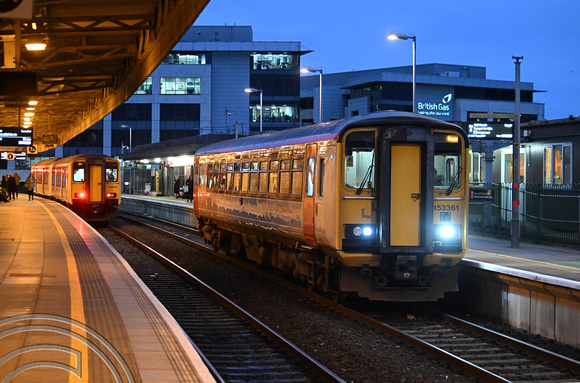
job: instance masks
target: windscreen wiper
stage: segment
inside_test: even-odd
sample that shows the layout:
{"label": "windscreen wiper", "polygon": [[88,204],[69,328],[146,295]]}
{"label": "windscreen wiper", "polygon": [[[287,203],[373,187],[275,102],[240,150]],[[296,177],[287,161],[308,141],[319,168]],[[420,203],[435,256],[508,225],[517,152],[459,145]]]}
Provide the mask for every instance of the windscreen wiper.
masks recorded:
{"label": "windscreen wiper", "polygon": [[361,183],[356,192],[356,195],[360,195],[365,186],[365,185],[370,177],[371,173],[374,166],[374,156],[373,156],[371,164],[368,169]]}
{"label": "windscreen wiper", "polygon": [[450,195],[452,191],[455,187],[459,179],[460,175],[462,171],[462,167],[460,166],[459,165],[458,171],[453,179],[451,184],[447,190],[446,189],[445,195]]}

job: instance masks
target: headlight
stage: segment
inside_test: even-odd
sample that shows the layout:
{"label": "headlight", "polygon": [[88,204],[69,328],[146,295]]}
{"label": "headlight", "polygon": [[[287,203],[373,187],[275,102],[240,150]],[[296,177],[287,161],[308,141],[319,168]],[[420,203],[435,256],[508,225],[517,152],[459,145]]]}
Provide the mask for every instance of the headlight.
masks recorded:
{"label": "headlight", "polygon": [[435,226],[434,235],[434,241],[438,243],[443,246],[454,245],[461,243],[462,237],[462,225],[440,224]]}
{"label": "headlight", "polygon": [[345,238],[356,238],[367,239],[374,238],[376,230],[374,225],[358,225],[350,224],[345,226]]}
{"label": "headlight", "polygon": [[440,238],[445,240],[452,239],[456,238],[458,233],[457,234],[458,229],[454,226],[448,225],[443,225],[443,226],[439,228],[438,233]]}

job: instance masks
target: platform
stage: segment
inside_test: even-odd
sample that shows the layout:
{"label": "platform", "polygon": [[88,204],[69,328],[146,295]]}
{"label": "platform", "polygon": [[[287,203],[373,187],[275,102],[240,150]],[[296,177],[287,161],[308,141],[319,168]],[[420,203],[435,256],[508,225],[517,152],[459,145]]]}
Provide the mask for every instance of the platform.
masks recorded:
{"label": "platform", "polygon": [[116,251],[89,225],[58,203],[39,198],[29,202],[28,196],[21,194],[18,199],[0,205],[0,381],[27,382],[214,382],[213,378],[187,337],[169,314]]}
{"label": "platform", "polygon": [[512,248],[510,240],[492,238],[476,235],[469,235],[469,248],[462,262],[465,266],[469,266],[499,273],[532,280],[552,285],[580,290],[580,250],[564,247],[541,245],[520,242],[518,248]]}

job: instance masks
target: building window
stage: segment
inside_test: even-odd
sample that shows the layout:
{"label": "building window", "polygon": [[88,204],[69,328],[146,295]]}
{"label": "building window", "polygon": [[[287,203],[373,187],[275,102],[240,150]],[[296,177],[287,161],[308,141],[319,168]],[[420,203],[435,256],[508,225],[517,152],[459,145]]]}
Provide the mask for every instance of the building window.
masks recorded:
{"label": "building window", "polygon": [[282,53],[252,53],[252,68],[255,70],[263,70],[286,69],[297,69],[299,65],[298,55],[294,54]]}
{"label": "building window", "polygon": [[570,185],[572,182],[572,143],[559,143],[557,144],[548,144],[544,145],[544,184],[549,185]]}
{"label": "building window", "polygon": [[174,64],[197,65],[202,65],[206,64],[206,54],[194,54],[187,52],[172,52],[161,62],[164,64]]}
{"label": "building window", "polygon": [[[283,106],[269,105],[264,105],[263,122],[296,122],[298,119],[295,106],[281,105]],[[251,118],[251,122],[259,122],[260,115],[259,112],[259,105],[250,105]]]}
{"label": "building window", "polygon": [[200,129],[200,104],[160,104],[160,137],[161,141],[170,140],[199,135]]}
{"label": "building window", "polygon": [[162,77],[160,80],[161,89],[160,94],[169,95],[197,95],[201,94],[201,90],[200,86],[201,78],[197,77]]}
{"label": "building window", "polygon": [[134,94],[143,95],[151,95],[152,93],[152,78],[150,77],[148,77],[145,81],[138,89]]}

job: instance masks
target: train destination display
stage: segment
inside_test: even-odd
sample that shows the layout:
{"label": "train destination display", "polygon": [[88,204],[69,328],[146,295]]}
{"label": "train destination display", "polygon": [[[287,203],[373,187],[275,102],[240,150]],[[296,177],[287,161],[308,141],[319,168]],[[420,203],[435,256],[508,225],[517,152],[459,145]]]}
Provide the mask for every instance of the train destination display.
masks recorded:
{"label": "train destination display", "polygon": [[468,125],[468,135],[469,139],[490,140],[494,140],[513,139],[513,128],[514,124],[510,122],[508,123],[475,122]]}

